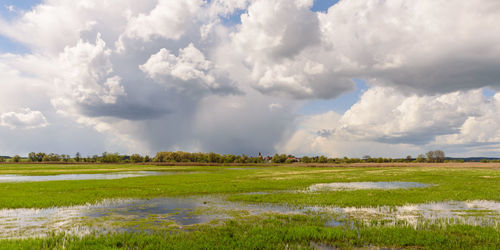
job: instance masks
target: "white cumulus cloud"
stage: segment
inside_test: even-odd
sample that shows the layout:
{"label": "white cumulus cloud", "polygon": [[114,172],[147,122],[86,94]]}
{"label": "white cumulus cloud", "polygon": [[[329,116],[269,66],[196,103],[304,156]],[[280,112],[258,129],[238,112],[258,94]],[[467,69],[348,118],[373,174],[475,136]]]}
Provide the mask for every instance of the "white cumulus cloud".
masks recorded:
{"label": "white cumulus cloud", "polygon": [[141,13],[138,15],[130,18],[125,33],[128,37],[139,38],[148,41],[154,36],[158,36],[169,39],[178,39],[182,36],[189,25],[196,22],[196,16],[198,11],[203,3],[201,0],[187,0],[183,1],[169,0],[160,0],[154,9],[152,9],[148,14]]}
{"label": "white cumulus cloud", "polygon": [[[206,59],[203,53],[196,48],[191,42],[187,47],[180,49],[177,56],[163,47],[158,53],[152,55],[145,64],[139,66],[139,68],[151,78],[160,83],[168,87],[173,87],[181,90],[192,89],[198,87],[216,91],[225,87],[228,88],[232,88],[231,82],[223,82],[228,80],[219,78],[218,78],[214,63]],[[192,86],[194,82],[197,86]]]}
{"label": "white cumulus cloud", "polygon": [[332,111],[316,115],[304,116],[296,121],[297,129],[277,146],[277,150],[302,154],[313,154],[318,151],[331,156],[348,155],[362,157],[352,152],[362,152],[377,155],[389,155],[395,157],[401,157],[406,152],[415,154],[422,153],[431,148],[458,149],[476,148],[493,144],[500,145],[499,101],[500,95],[496,95],[491,99],[484,96],[482,90],[458,91],[447,94],[430,96],[407,95],[391,87],[385,87],[375,86],[364,92],[359,101],[343,114],[338,114]]}
{"label": "white cumulus cloud", "polygon": [[29,108],[25,108],[20,112],[7,112],[0,115],[0,125],[8,127],[12,129],[30,129],[41,128],[45,127],[49,125],[45,117],[40,111],[32,110]]}
{"label": "white cumulus cloud", "polygon": [[56,88],[56,95],[52,100],[54,106],[64,112],[69,106],[88,105],[111,104],[116,103],[118,97],[126,95],[124,88],[120,83],[121,78],[113,73],[112,65],[109,58],[112,50],[107,49],[105,43],[101,38],[99,33],[94,44],[88,43],[81,40],[73,47],[66,47],[63,53],[60,54],[58,60],[61,71],[53,77]]}

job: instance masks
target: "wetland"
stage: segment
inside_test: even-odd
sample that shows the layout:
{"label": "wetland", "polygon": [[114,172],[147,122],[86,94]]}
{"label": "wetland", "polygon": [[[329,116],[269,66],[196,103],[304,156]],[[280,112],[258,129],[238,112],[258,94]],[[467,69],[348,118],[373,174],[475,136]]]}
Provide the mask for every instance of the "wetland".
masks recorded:
{"label": "wetland", "polygon": [[370,247],[421,248],[494,248],[500,244],[500,188],[498,167],[465,168],[461,167],[367,167],[359,166],[347,168],[323,167],[300,167],[291,165],[238,167],[212,166],[93,165],[69,166],[39,165],[20,165],[0,165],[0,176],[30,177],[45,181],[26,181],[0,182],[0,249],[21,248],[150,248],[306,248],[330,247],[345,248]]}

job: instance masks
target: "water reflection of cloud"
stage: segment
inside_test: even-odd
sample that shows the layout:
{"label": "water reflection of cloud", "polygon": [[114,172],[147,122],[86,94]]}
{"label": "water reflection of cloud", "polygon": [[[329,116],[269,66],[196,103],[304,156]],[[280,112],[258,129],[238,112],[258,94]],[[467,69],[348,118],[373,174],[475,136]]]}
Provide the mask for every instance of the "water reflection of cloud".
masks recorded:
{"label": "water reflection of cloud", "polygon": [[473,225],[498,225],[500,213],[500,202],[476,200],[472,201],[452,201],[396,206],[363,207],[359,208],[351,207],[320,206],[298,207],[274,204],[250,204],[227,201],[218,196],[204,196],[200,197],[168,198],[136,199],[115,199],[105,200],[100,203],[66,207],[38,208],[0,209],[0,238],[20,238],[44,236],[52,232],[63,232],[76,235],[85,235],[95,231],[105,233],[111,231],[131,231],[138,230],[126,222],[141,222],[149,223],[153,226],[170,226],[181,229],[186,226],[201,224],[216,220],[221,220],[232,218],[237,214],[257,215],[264,213],[299,214],[320,214],[329,216],[336,221],[329,220],[326,226],[343,225],[334,218],[339,218],[360,220],[368,223],[374,220],[387,220],[386,225],[392,225],[402,221],[409,225],[416,227],[422,223],[461,223]]}

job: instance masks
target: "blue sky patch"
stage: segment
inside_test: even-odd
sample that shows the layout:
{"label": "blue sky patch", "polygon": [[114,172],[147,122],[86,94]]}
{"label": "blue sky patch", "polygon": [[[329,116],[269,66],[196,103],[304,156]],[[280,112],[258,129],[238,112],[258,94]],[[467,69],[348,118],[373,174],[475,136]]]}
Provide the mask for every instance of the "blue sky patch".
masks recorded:
{"label": "blue sky patch", "polygon": [[328,8],[340,1],[338,0],[315,0],[311,10],[317,12],[327,12]]}
{"label": "blue sky patch", "polygon": [[[313,5],[311,8],[312,11],[319,12],[327,12],[328,8],[332,6],[338,2],[340,0],[315,0]],[[241,9],[236,11],[231,15],[230,16],[221,18],[221,20],[223,24],[229,26],[237,24],[241,24],[241,14],[246,13],[247,9]]]}
{"label": "blue sky patch", "polygon": [[20,43],[13,40],[7,37],[0,35],[0,53],[4,53],[21,54],[29,53],[30,51],[29,49]]}
{"label": "blue sky patch", "polygon": [[495,91],[490,88],[486,87],[482,89],[482,94],[486,97],[493,97],[496,93]]}
{"label": "blue sky patch", "polygon": [[241,15],[247,11],[244,9],[238,9],[231,15],[226,17],[222,17],[221,20],[224,25],[230,26],[238,24],[241,24]]}
{"label": "blue sky patch", "polygon": [[6,20],[10,20],[18,16],[19,12],[29,11],[31,9],[35,6],[41,3],[41,0],[0,0],[0,14],[1,18]]}
{"label": "blue sky patch", "polygon": [[[35,6],[41,3],[41,0],[22,0],[24,1],[16,0],[0,0],[0,18],[8,22],[15,18],[19,16],[20,13],[25,12],[31,10]],[[27,47],[16,41],[4,36],[0,34],[0,53],[7,53],[20,54],[29,53],[30,51]]]}

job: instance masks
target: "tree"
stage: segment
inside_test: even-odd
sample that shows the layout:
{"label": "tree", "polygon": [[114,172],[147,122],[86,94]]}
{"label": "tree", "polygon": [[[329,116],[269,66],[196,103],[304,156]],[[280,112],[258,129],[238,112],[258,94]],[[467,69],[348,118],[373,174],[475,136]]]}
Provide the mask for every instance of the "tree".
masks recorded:
{"label": "tree", "polygon": [[426,153],[427,161],[430,162],[440,163],[444,162],[445,158],[445,153],[441,150],[436,150],[434,151],[430,151]]}
{"label": "tree", "polygon": [[110,153],[104,152],[100,158],[100,161],[104,163],[115,163],[120,162],[121,159],[118,153]]}
{"label": "tree", "polygon": [[437,163],[438,162],[440,163],[444,162],[445,158],[445,153],[441,150],[438,150],[434,151],[434,155]]}
{"label": "tree", "polygon": [[43,161],[43,157],[47,154],[40,152],[36,154],[36,157],[38,162],[42,162]]}
{"label": "tree", "polygon": [[271,162],[274,163],[285,163],[288,157],[286,156],[288,155],[282,154],[280,155],[276,154],[272,157]]}
{"label": "tree", "polygon": [[434,151],[430,151],[426,153],[426,156],[427,162],[434,162],[435,160]]}
{"label": "tree", "polygon": [[411,162],[412,158],[411,155],[407,155],[409,156],[406,156],[406,160],[407,162]]}
{"label": "tree", "polygon": [[419,154],[416,159],[416,162],[424,162],[425,158],[426,157],[422,154]]}
{"label": "tree", "polygon": [[371,160],[371,156],[369,155],[365,155],[365,157],[364,155],[362,159],[366,162],[370,162]]}
{"label": "tree", "polygon": [[21,161],[21,157],[18,155],[14,155],[16,156],[12,157],[12,161],[15,162],[20,162]]}
{"label": "tree", "polygon": [[208,162],[213,163],[218,163],[220,160],[220,155],[212,152],[209,153],[207,158]]}
{"label": "tree", "polygon": [[81,156],[79,152],[78,151],[75,155],[74,159],[76,162],[80,162],[81,160]]}
{"label": "tree", "polygon": [[134,163],[144,162],[142,161],[144,161],[144,157],[143,157],[139,154],[132,154],[130,157],[130,161]]}
{"label": "tree", "polygon": [[40,152],[38,153],[32,152],[28,154],[28,159],[29,157],[30,161],[35,162],[41,162],[43,161],[43,157],[47,154]]}
{"label": "tree", "polygon": [[317,162],[320,163],[327,163],[328,160],[326,156],[321,155],[318,159]]}
{"label": "tree", "polygon": [[226,163],[234,163],[235,159],[235,156],[231,154],[227,154],[229,155],[224,155],[223,158],[223,162]]}
{"label": "tree", "polygon": [[61,161],[61,156],[57,155],[59,154],[50,153],[45,155],[44,155],[42,159],[42,161],[47,162],[57,162]]}
{"label": "tree", "polygon": [[303,156],[301,160],[301,162],[306,163],[311,163],[311,158],[307,156]]}
{"label": "tree", "polygon": [[29,157],[30,161],[35,162],[37,161],[36,153],[35,152],[30,152],[28,155],[28,159]]}
{"label": "tree", "polygon": [[67,162],[71,159],[70,155],[63,154],[62,153],[61,158],[64,162]]}

